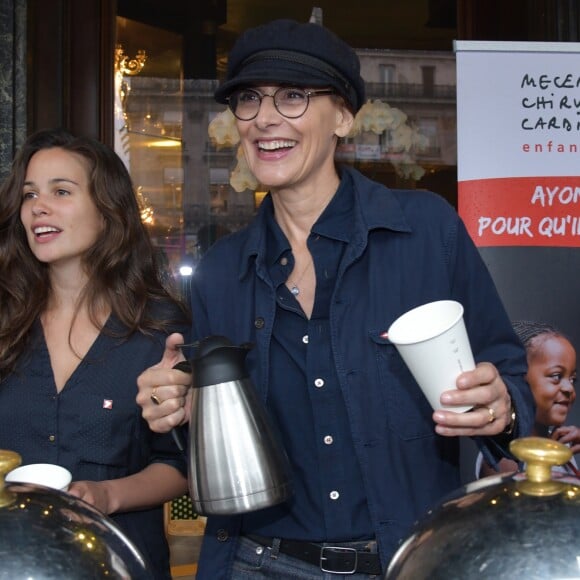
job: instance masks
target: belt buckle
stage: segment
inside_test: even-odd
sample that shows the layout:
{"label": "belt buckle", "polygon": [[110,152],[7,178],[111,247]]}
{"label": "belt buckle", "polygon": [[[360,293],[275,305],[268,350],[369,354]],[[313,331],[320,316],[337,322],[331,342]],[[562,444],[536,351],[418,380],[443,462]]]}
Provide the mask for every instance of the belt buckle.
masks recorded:
{"label": "belt buckle", "polygon": [[[345,575],[354,574],[356,571],[358,560],[358,554],[356,548],[333,546],[324,546],[321,548],[320,559],[320,567],[321,571],[326,572]],[[325,567],[324,561],[329,560],[329,559],[325,554],[326,551],[333,551],[340,554],[354,554],[354,562],[352,567],[341,569],[332,569]]]}

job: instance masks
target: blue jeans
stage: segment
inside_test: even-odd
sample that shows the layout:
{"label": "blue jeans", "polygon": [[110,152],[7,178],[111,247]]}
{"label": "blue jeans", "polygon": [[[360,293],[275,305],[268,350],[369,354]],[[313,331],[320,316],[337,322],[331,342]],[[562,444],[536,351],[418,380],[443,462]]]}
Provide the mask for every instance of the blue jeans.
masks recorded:
{"label": "blue jeans", "polygon": [[[272,547],[265,547],[245,537],[241,537],[236,552],[231,580],[255,580],[264,579],[287,580],[336,580],[340,577],[344,580],[365,580],[379,578],[375,575],[359,574],[339,574],[324,572],[318,567],[293,557],[278,552],[278,544],[275,540]],[[368,547],[372,553],[377,551],[376,541],[360,541],[345,543],[328,543],[322,545],[346,547],[362,550]]]}

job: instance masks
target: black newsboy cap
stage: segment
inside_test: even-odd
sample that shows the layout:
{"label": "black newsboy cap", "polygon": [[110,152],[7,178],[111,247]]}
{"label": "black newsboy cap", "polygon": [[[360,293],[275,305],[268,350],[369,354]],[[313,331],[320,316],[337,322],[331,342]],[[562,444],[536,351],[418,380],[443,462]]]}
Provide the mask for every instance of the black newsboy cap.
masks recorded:
{"label": "black newsboy cap", "polygon": [[332,87],[343,97],[355,113],[364,104],[365,96],[364,80],[360,77],[360,63],[358,57],[353,49],[328,29],[313,23],[301,23],[287,19],[280,19],[248,30],[239,37],[229,55],[226,81],[215,91],[215,99],[221,103],[226,103],[229,95],[239,86],[250,85],[258,83],[289,84],[305,87]]}

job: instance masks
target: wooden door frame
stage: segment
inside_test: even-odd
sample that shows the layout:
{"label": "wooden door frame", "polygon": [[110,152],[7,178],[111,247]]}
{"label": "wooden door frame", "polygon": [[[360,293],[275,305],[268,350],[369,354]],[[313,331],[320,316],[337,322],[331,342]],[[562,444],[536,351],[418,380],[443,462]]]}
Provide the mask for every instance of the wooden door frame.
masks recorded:
{"label": "wooden door frame", "polygon": [[27,19],[27,133],[51,127],[64,127],[74,133],[93,137],[113,146],[113,100],[116,0],[29,0]]}

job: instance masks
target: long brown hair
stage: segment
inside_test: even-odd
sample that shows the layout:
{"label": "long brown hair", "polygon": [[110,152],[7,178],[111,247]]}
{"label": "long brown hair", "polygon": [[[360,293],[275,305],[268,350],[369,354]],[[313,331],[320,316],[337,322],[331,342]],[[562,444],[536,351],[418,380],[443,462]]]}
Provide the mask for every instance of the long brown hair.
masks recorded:
{"label": "long brown hair", "polygon": [[[37,132],[29,137],[15,158],[9,175],[0,190],[0,380],[13,371],[16,362],[28,345],[34,323],[46,308],[51,291],[47,265],[37,260],[30,249],[20,215],[24,183],[28,165],[33,155],[43,149],[58,148],[80,155],[88,162],[90,194],[105,223],[103,233],[82,259],[89,279],[78,303],[86,305],[91,320],[97,328],[102,328],[98,315],[99,307],[106,304],[127,329],[127,334],[167,329],[172,324],[185,322],[188,318],[186,309],[171,289],[167,287],[156,259],[156,252],[148,233],[140,218],[140,212],[130,176],[122,161],[113,150],[94,139],[73,136],[62,128]],[[154,307],[155,303],[170,307],[161,309]]]}

